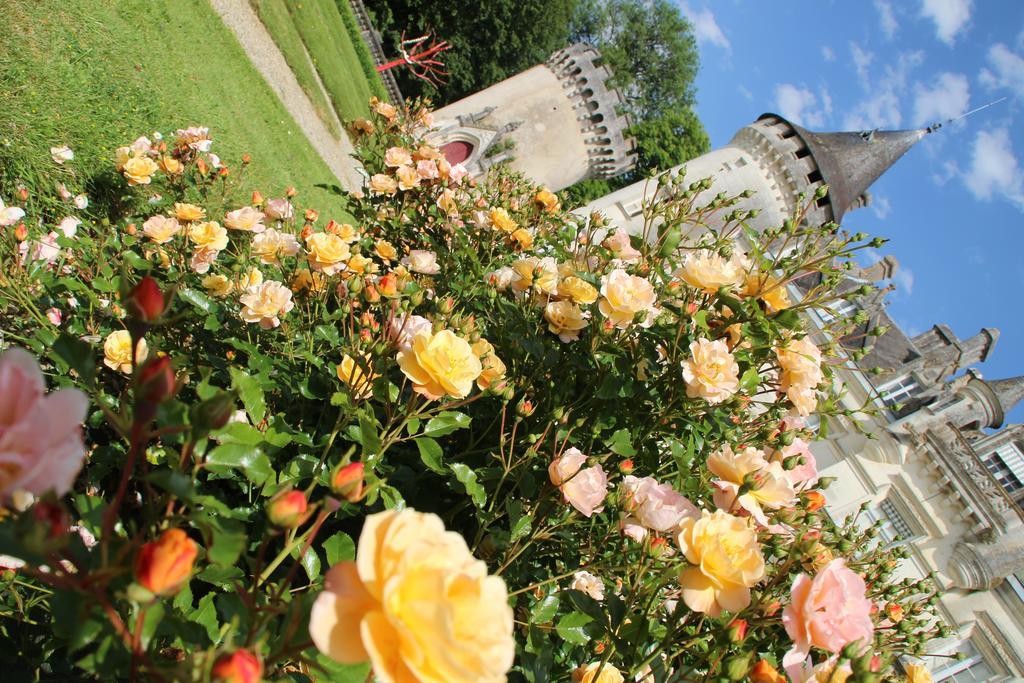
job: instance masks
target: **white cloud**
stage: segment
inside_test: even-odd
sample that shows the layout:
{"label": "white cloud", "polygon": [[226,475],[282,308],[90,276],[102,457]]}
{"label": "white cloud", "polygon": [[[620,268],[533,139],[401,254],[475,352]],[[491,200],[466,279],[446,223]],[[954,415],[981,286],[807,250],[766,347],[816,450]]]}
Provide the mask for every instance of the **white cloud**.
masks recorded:
{"label": "white cloud", "polygon": [[857,73],[858,77],[865,88],[869,88],[869,79],[868,70],[874,58],[873,54],[861,48],[859,44],[852,42],[850,44],[851,54]]}
{"label": "white cloud", "polygon": [[681,7],[684,14],[693,26],[694,33],[699,43],[709,43],[727,51],[731,49],[731,44],[717,23],[711,9],[706,7],[698,11],[691,8],[688,3],[682,2]]}
{"label": "white cloud", "polygon": [[978,132],[974,142],[970,167],[963,174],[963,179],[969,191],[978,199],[990,200],[994,197],[1001,197],[1011,202],[1024,212],[1024,174],[1012,149],[1012,142],[1007,128],[1003,127]]}
{"label": "white cloud", "polygon": [[870,207],[879,220],[884,220],[891,212],[891,202],[887,197],[878,195],[873,195]]}
{"label": "white cloud", "polygon": [[822,103],[822,108],[823,114],[826,119],[831,116],[833,109],[833,102],[830,94],[827,88],[823,87],[820,92],[820,96]]}
{"label": "white cloud", "polygon": [[850,45],[867,98],[848,110],[843,123],[845,130],[895,129],[901,126],[902,118],[900,97],[906,93],[910,72],[923,62],[924,55],[921,51],[899,53],[894,61],[886,64],[881,75],[870,79],[866,69],[871,60],[864,61],[863,72],[857,61],[859,53],[863,59],[864,54],[856,44]]}
{"label": "white cloud", "polygon": [[777,84],[775,89],[776,105],[780,114],[785,118],[799,125],[814,128],[823,127],[825,120],[824,112],[818,108],[818,101],[813,92],[808,89],[788,83]]}
{"label": "white cloud", "polygon": [[836,57],[834,50],[830,46],[824,45],[821,48],[822,59],[827,62],[831,62],[835,61]]}
{"label": "white cloud", "polygon": [[919,82],[914,85],[915,98],[914,107],[914,124],[920,126],[942,121],[959,116],[967,110],[970,97],[968,80],[965,75],[943,72],[937,76],[933,87],[927,87]]}
{"label": "white cloud", "polygon": [[892,280],[895,285],[907,295],[911,295],[913,291],[915,281],[914,272],[903,264],[901,264],[894,274]]}
{"label": "white cloud", "polygon": [[989,48],[987,56],[991,69],[983,68],[978,79],[989,89],[1004,88],[1011,90],[1016,97],[1024,98],[1024,57],[1015,53],[1003,43],[997,43]]}
{"label": "white cloud", "polygon": [[753,93],[747,88],[744,85],[740,84],[737,87],[738,91],[743,97],[749,101],[753,101],[754,97]]}
{"label": "white cloud", "polygon": [[959,168],[955,161],[949,160],[942,162],[937,171],[933,172],[931,176],[934,183],[940,186],[944,185],[951,180],[961,174]]}
{"label": "white cloud", "polygon": [[879,13],[879,21],[881,30],[887,39],[891,40],[894,36],[899,26],[894,13],[892,6],[888,0],[875,0],[874,4],[876,9]]}
{"label": "white cloud", "polygon": [[922,0],[921,16],[931,19],[936,24],[936,36],[943,42],[950,46],[954,43],[956,36],[966,25],[970,19],[973,6],[973,0]]}

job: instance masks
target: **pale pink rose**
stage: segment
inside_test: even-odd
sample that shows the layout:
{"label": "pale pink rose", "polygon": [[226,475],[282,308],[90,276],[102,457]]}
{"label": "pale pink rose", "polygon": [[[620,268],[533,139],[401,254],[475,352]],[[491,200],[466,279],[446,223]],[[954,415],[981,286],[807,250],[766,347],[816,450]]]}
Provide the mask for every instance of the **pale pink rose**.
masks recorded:
{"label": "pale pink rose", "polygon": [[47,318],[52,324],[56,326],[60,326],[63,318],[62,313],[60,310],[54,307],[52,307],[46,310],[45,314]]}
{"label": "pale pink rose", "polygon": [[458,184],[468,175],[468,171],[463,163],[458,163],[451,166],[448,175],[451,182]]}
{"label": "pale pink rose", "polygon": [[411,250],[408,256],[402,259],[401,263],[414,272],[431,275],[440,273],[440,267],[436,261],[437,256],[433,251],[423,250]]}
{"label": "pale pink rose", "polygon": [[846,566],[843,558],[830,561],[813,579],[802,573],[794,581],[791,591],[791,603],[783,610],[783,624],[794,645],[782,661],[787,670],[797,666],[807,658],[812,646],[837,654],[848,644],[860,641],[867,647],[873,642],[873,624],[870,616],[871,602],[867,599],[865,581]]}
{"label": "pale pink rose", "polygon": [[267,218],[271,220],[287,220],[292,218],[294,210],[292,204],[286,199],[280,198],[278,199],[271,199],[267,200],[264,211]]}
{"label": "pale pink rose", "polygon": [[627,514],[621,522],[623,532],[636,540],[642,540],[648,530],[663,532],[675,531],[684,517],[700,517],[700,511],[686,498],[673,489],[670,484],[661,484],[651,477],[639,478],[628,474],[622,481],[622,505]]}
{"label": "pale pink rose", "polygon": [[59,182],[56,186],[57,191],[62,200],[66,201],[70,201],[72,199],[72,195],[63,182]]}
{"label": "pale pink rose", "polygon": [[20,348],[12,348],[0,355],[0,474],[0,502],[6,502],[18,490],[40,495],[52,490],[59,496],[68,493],[87,453],[82,438],[81,424],[87,413],[88,401],[84,393],[76,389],[62,389],[46,395],[44,377],[34,357]]}
{"label": "pale pink rose", "polygon": [[548,469],[550,481],[560,489],[565,500],[583,515],[589,518],[595,512],[601,511],[603,502],[607,495],[608,479],[600,464],[581,470],[586,461],[586,457],[576,448],[569,448],[550,464]]}
{"label": "pale pink rose", "polygon": [[433,333],[432,323],[427,319],[421,316],[407,314],[402,316],[397,316],[392,319],[390,326],[390,331],[391,337],[401,351],[407,351],[411,348],[412,340],[415,336],[421,332],[429,334]]}
{"label": "pale pink rose", "polygon": [[604,597],[604,586],[602,580],[597,576],[585,570],[580,570],[573,575],[573,579],[570,585],[570,588],[584,593],[593,599],[599,601],[603,601]]}
{"label": "pale pink rose", "polygon": [[431,179],[436,179],[439,175],[437,165],[433,160],[425,159],[417,162],[416,168],[416,172],[419,177],[426,180]]}
{"label": "pale pink rose", "polygon": [[816,460],[807,442],[799,438],[795,438],[791,444],[776,452],[775,459],[780,461],[790,457],[801,457],[804,463],[790,470],[786,470],[786,475],[795,489],[814,487],[818,480],[818,472],[816,468]]}
{"label": "pale pink rose", "polygon": [[152,141],[148,138],[144,136],[140,136],[130,145],[130,149],[138,155],[146,154],[150,152],[152,147]]}
{"label": "pale pink rose", "polygon": [[26,264],[30,261],[42,261],[48,264],[54,263],[58,258],[60,254],[60,248],[57,244],[57,233],[52,231],[37,241],[24,241],[19,245],[19,249],[22,265]]}
{"label": "pale pink rose", "polygon": [[384,158],[385,165],[389,167],[396,168],[412,164],[412,157],[409,151],[400,147],[391,147],[386,150]]}
{"label": "pale pink rose", "polygon": [[208,272],[211,266],[216,260],[220,252],[217,250],[203,248],[199,248],[194,251],[190,262],[190,266],[193,271],[200,274],[204,274]]}
{"label": "pale pink rose", "polygon": [[51,147],[50,150],[51,156],[54,162],[62,165],[67,161],[74,159],[74,154],[70,147],[66,146],[60,146],[58,147]]}
{"label": "pale pink rose", "polygon": [[68,238],[72,238],[76,235],[78,227],[82,224],[82,221],[76,217],[65,217],[60,222],[56,228]]}
{"label": "pale pink rose", "polygon": [[[717,477],[712,483],[714,490],[713,496],[716,506],[726,511],[737,512],[736,508],[748,512],[761,526],[768,526],[769,522],[765,509],[775,510],[792,505],[795,501],[795,491],[780,462],[768,462],[763,451],[752,447],[744,448],[735,454],[729,445],[725,445],[707,457],[708,470]],[[752,477],[756,485],[741,494],[741,490]]]}
{"label": "pale pink rose", "polygon": [[510,266],[504,266],[487,275],[487,281],[494,286],[499,291],[504,291],[508,289],[512,282],[516,274]]}
{"label": "pale pink rose", "polygon": [[0,197],[0,227],[4,227],[13,225],[23,218],[25,214],[24,210],[18,207],[10,206],[6,206]]}
{"label": "pale pink rose", "polygon": [[224,226],[230,229],[248,231],[255,233],[260,233],[264,231],[265,227],[263,223],[264,213],[254,207],[247,206],[225,213]]}
{"label": "pale pink rose", "polygon": [[176,138],[175,143],[180,146],[186,146],[196,151],[203,152],[209,152],[212,145],[212,141],[209,137],[209,128],[193,126],[185,129],[178,129],[175,133]]}
{"label": "pale pink rose", "polygon": [[638,259],[642,254],[632,247],[629,234],[624,228],[619,227],[602,242],[602,246],[612,251],[616,258],[625,261],[630,261]]}
{"label": "pale pink rose", "polygon": [[218,155],[210,153],[208,154],[208,158],[213,169],[218,169],[224,166],[223,165]]}

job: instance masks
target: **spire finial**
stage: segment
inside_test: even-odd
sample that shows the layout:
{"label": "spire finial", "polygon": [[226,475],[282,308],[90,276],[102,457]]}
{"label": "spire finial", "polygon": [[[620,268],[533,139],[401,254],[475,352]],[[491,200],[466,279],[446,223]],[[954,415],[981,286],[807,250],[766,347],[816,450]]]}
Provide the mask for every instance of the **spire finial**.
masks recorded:
{"label": "spire finial", "polygon": [[946,125],[965,118],[973,114],[1000,103],[1007,99],[1005,96],[975,108],[956,117],[950,118],[943,122],[936,122],[925,128],[926,135],[934,132]]}

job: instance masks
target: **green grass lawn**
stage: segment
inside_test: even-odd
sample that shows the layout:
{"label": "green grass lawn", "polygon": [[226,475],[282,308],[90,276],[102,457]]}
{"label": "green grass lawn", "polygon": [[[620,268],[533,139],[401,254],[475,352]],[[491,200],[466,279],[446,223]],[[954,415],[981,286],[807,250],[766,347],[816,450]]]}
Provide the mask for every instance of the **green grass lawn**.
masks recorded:
{"label": "green grass lawn", "polygon": [[208,125],[215,140],[213,151],[229,162],[248,152],[253,158],[247,184],[273,197],[291,184],[301,189],[303,202],[340,215],[340,198],[315,184],[337,185],[334,177],[206,0],[5,0],[4,11],[5,31],[0,31],[0,196],[11,201],[15,182],[46,183],[55,166],[49,157],[49,147],[68,143],[76,152],[76,168],[89,177],[108,171],[114,148],[144,134],[194,125]]}
{"label": "green grass lawn", "polygon": [[[385,100],[383,84],[375,71],[367,49],[358,33],[347,0],[249,0],[278,45],[303,88],[318,108],[324,103],[323,93],[309,67],[311,60],[338,117],[344,121],[367,115],[368,101],[373,94]],[[331,118],[322,116],[326,122]]]}

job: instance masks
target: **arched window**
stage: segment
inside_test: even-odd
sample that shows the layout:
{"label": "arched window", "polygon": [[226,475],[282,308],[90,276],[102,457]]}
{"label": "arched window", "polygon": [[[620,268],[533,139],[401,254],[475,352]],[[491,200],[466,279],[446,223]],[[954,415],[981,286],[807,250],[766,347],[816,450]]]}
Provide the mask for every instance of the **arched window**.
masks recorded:
{"label": "arched window", "polygon": [[444,144],[440,149],[446,159],[452,165],[463,162],[471,157],[474,149],[473,143],[461,140],[457,140]]}

